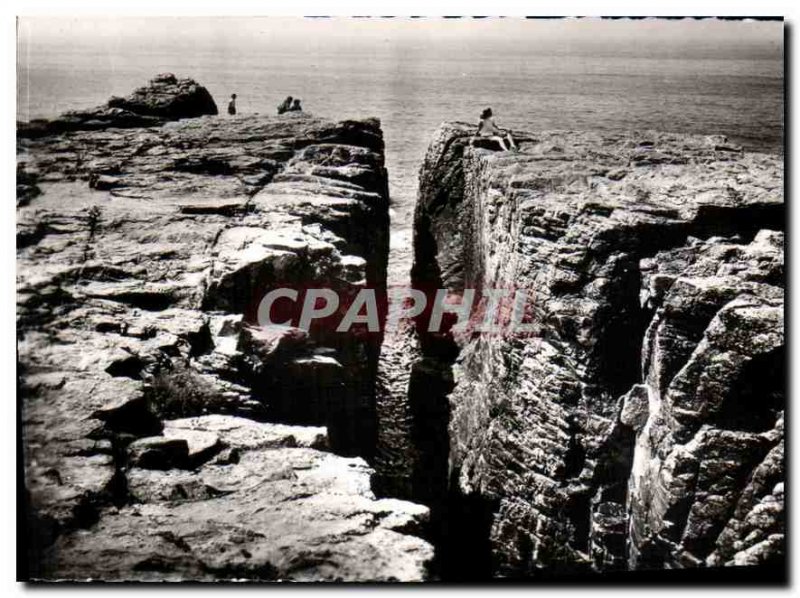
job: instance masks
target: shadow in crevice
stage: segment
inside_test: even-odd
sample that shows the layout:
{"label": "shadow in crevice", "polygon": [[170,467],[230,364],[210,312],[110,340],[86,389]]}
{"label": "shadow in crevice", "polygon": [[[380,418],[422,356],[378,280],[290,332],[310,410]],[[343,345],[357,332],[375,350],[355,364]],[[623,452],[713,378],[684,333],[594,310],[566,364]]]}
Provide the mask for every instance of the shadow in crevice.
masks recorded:
{"label": "shadow in crevice", "polygon": [[492,557],[491,530],[493,515],[498,506],[496,502],[477,494],[463,494],[459,489],[458,483],[459,471],[453,471],[450,476],[449,489],[441,503],[432,507],[432,539],[437,549],[435,568],[439,578],[447,582],[486,582],[492,579],[494,568]]}
{"label": "shadow in crevice", "polygon": [[760,433],[771,430],[774,426],[779,412],[785,408],[785,346],[780,346],[767,353],[755,356],[743,369],[736,384],[732,386],[734,394],[725,398],[713,422],[717,428]]}

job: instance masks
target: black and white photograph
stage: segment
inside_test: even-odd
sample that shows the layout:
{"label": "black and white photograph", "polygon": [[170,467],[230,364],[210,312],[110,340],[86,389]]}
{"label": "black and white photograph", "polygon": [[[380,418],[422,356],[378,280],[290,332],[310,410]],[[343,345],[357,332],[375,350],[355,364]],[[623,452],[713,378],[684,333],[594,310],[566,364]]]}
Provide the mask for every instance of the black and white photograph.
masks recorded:
{"label": "black and white photograph", "polygon": [[15,257],[5,276],[15,300],[16,355],[16,415],[7,409],[9,443],[16,441],[16,580],[29,587],[64,582],[297,582],[485,584],[785,584],[789,576],[786,493],[787,323],[787,55],[792,24],[781,17],[393,16],[283,16],[255,15],[151,15],[114,14],[110,8],[89,14],[16,14],[16,53],[15,168]]}

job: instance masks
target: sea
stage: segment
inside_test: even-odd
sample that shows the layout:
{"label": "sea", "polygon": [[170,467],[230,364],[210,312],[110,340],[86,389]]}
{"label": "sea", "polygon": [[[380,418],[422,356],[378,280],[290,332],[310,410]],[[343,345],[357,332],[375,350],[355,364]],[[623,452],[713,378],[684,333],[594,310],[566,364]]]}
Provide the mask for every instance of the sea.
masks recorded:
{"label": "sea", "polygon": [[418,172],[433,130],[444,120],[477,122],[482,108],[491,107],[499,126],[522,129],[655,130],[724,135],[754,151],[783,152],[784,119],[784,27],[782,22],[648,19],[642,20],[475,18],[453,19],[347,18],[181,18],[22,18],[18,21],[17,118],[22,121],[102,104],[112,95],[125,95],[163,71],[191,77],[208,88],[223,112],[230,94],[237,93],[240,114],[271,114],[287,94],[301,98],[305,111],[333,119],[373,116],[382,120],[392,202],[391,283],[402,284],[407,278],[411,260],[411,231]]}

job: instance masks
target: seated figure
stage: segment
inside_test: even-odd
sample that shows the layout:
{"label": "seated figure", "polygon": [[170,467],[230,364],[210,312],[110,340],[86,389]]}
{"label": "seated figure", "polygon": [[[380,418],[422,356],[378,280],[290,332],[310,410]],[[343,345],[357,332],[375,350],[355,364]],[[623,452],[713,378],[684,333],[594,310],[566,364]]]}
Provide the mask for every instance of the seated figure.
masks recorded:
{"label": "seated figure", "polygon": [[481,118],[476,135],[470,139],[470,144],[473,145],[477,139],[484,139],[497,142],[504,151],[508,151],[510,149],[517,150],[517,147],[509,131],[505,131],[497,127],[493,119],[493,114],[491,108],[487,108],[481,113]]}
{"label": "seated figure", "polygon": [[279,115],[283,114],[291,109],[293,97],[288,95],[287,98],[278,106],[277,111]]}

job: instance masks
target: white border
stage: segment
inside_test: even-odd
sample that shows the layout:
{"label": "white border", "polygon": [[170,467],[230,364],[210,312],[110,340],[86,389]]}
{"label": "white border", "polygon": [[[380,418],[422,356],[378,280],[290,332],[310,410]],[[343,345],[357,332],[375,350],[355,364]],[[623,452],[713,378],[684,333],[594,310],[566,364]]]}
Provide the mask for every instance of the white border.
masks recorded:
{"label": "white border", "polygon": [[30,0],[10,2],[17,15],[48,15],[63,14],[78,15],[99,14],[136,15],[260,15],[281,16],[331,15],[345,16],[362,15],[418,15],[439,16],[444,15],[571,16],[658,15],[664,16],[701,15],[763,15],[776,16],[791,12],[791,2],[783,0],[761,0],[757,2],[741,0],[682,0],[641,2],[612,0],[600,3],[587,0],[516,2],[509,0],[447,0],[434,2],[422,0],[393,1],[343,0],[336,2],[325,2],[318,0],[297,0],[267,3],[251,0],[228,0],[224,2],[196,1],[189,3],[172,0],[139,0],[129,3],[115,3],[111,11],[109,3],[101,0],[61,1],[57,0]]}
{"label": "white border", "polygon": [[[13,0],[3,4],[2,35],[3,66],[0,99],[2,106],[1,135],[3,186],[6,198],[1,225],[0,270],[3,274],[0,301],[2,393],[6,405],[1,418],[3,445],[0,476],[6,485],[0,499],[5,517],[4,540],[0,549],[0,578],[4,595],[16,595],[24,592],[73,594],[87,592],[104,594],[114,587],[90,588],[76,586],[46,589],[26,589],[24,585],[15,583],[16,540],[14,531],[16,511],[15,406],[16,386],[15,379],[16,349],[15,294],[11,273],[15,271],[15,217],[14,210],[16,87],[15,15],[137,15],[142,16],[189,15],[260,15],[283,16],[321,15],[341,16],[362,15],[463,15],[548,16],[579,15],[583,16],[652,15],[672,16],[689,15],[749,15],[784,16],[793,25],[797,25],[798,2],[771,0],[721,0],[700,2],[696,0],[595,2],[571,0],[552,2],[513,2],[509,0],[432,2],[423,0],[381,2],[362,0],[330,2],[299,0],[271,3],[242,0],[207,1],[145,0],[112,4],[106,0],[61,1],[53,0]],[[657,588],[606,588],[593,590],[589,587],[564,589],[531,586],[516,588],[448,588],[457,592],[484,592],[511,591],[541,594],[577,595],[586,592],[662,592]],[[180,590],[228,594],[241,591],[297,592],[297,588],[267,586],[232,588],[181,586]],[[683,595],[721,596],[737,590],[733,588],[712,589],[672,587],[662,591]],[[799,570],[794,528],[789,530],[790,552],[790,572]],[[798,281],[798,249],[795,241],[790,253],[791,280]],[[789,393],[792,439],[796,436],[798,407]],[[790,523],[797,518],[794,484],[790,484]],[[796,480],[800,460],[790,448],[791,480]],[[798,152],[794,148],[787,174],[798,172]],[[160,586],[147,588],[151,594],[162,595],[177,589]],[[793,350],[790,371],[800,371],[800,356]],[[791,230],[796,231],[800,211],[796,208],[791,211]],[[796,317],[791,321],[790,340],[797,337]],[[796,119],[790,119],[792,126],[788,137],[796,139]],[[428,586],[417,590],[427,594],[441,588]],[[797,66],[792,59],[791,80],[796,81]],[[790,111],[797,105],[797,98],[792,96]],[[384,592],[405,591],[388,586]],[[795,193],[785,201],[792,204]],[[338,591],[326,586],[323,591]],[[359,591],[351,585],[347,590]],[[763,589],[747,591],[763,593]]]}

